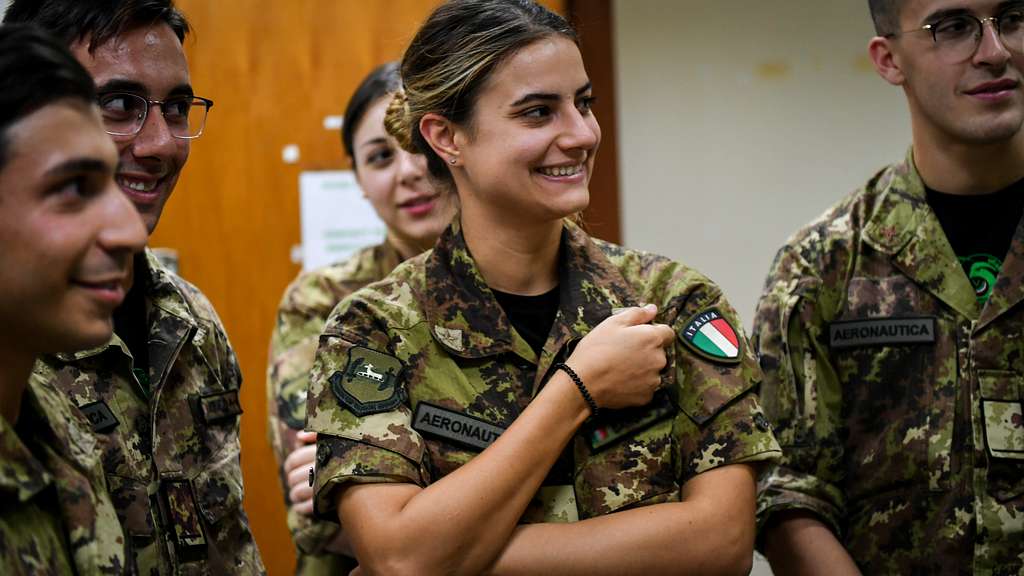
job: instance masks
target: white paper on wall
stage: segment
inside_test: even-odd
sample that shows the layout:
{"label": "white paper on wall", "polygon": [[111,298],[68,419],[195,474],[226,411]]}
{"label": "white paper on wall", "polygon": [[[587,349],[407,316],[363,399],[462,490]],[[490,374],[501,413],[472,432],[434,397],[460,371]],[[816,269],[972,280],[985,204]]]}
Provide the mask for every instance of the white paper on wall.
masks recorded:
{"label": "white paper on wall", "polygon": [[313,171],[300,173],[300,206],[303,270],[307,271],[343,260],[354,252],[366,246],[380,243],[385,238],[386,228],[370,204],[363,196],[352,171]]}

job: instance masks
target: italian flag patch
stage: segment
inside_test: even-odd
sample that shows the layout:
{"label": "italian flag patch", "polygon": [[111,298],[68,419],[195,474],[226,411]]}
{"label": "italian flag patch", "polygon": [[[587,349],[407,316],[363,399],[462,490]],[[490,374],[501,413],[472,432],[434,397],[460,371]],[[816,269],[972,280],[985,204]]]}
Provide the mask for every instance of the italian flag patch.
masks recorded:
{"label": "italian flag patch", "polygon": [[736,331],[717,309],[708,309],[693,316],[685,325],[679,334],[684,343],[700,356],[710,360],[726,363],[736,363],[740,362],[741,344]]}

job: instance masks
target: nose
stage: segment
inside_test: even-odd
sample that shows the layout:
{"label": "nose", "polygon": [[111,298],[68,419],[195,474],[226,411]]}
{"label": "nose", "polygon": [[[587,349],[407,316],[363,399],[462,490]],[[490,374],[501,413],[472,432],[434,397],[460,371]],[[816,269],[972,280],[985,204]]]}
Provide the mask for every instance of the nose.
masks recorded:
{"label": "nose", "polygon": [[132,154],[138,158],[154,157],[159,158],[168,158],[174,154],[178,144],[177,139],[173,137],[161,110],[158,104],[151,104],[141,130],[132,138],[131,146]]}
{"label": "nose", "polygon": [[559,146],[566,151],[577,149],[577,150],[592,151],[596,149],[600,142],[601,136],[601,130],[596,118],[591,111],[585,113],[573,106],[571,112],[565,116],[566,120],[563,132],[559,141]]}
{"label": "nose", "polygon": [[412,154],[400,148],[397,148],[397,158],[398,164],[397,177],[400,184],[407,186],[413,186],[426,177],[426,160],[424,156],[419,154]]}
{"label": "nose", "polygon": [[1010,60],[1010,54],[1005,44],[997,27],[995,19],[991,18],[986,18],[982,23],[981,37],[976,51],[973,60],[976,65],[985,66],[1002,67]]}
{"label": "nose", "polygon": [[123,265],[127,265],[133,254],[141,251],[146,245],[148,238],[148,232],[141,215],[125,194],[121,192],[111,176],[103,191],[102,208],[98,241],[101,248]]}

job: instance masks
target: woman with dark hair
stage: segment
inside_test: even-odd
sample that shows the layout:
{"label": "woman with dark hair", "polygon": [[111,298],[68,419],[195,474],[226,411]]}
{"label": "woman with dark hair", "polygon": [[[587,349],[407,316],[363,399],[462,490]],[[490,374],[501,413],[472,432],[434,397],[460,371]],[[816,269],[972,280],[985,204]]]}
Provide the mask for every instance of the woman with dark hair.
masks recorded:
{"label": "woman with dark hair", "polygon": [[146,230],[139,214],[117,187],[113,177],[117,154],[100,118],[92,78],[64,47],[32,26],[0,26],[0,327],[0,481],[0,574],[121,574],[126,566],[125,537],[109,495],[90,421],[103,415],[98,411],[79,412],[69,397],[48,382],[30,380],[33,364],[40,355],[81,350],[107,343],[113,332],[113,311],[123,300],[131,272],[131,257],[145,246]]}
{"label": "woman with dark hair", "polygon": [[756,464],[781,453],[752,390],[759,378],[758,365],[720,288],[694,270],[659,256],[622,248],[591,238],[571,220],[589,203],[588,186],[601,133],[590,107],[594,97],[572,29],[562,18],[528,0],[453,0],[438,7],[414,38],[401,63],[405,93],[396,97],[388,113],[387,127],[405,147],[425,153],[434,180],[458,193],[461,213],[431,251],[399,266],[387,279],[356,292],[335,309],[321,338],[311,382],[307,426],[318,433],[315,485],[317,512],[337,515],[366,574],[736,574],[749,572],[753,550]]}
{"label": "woman with dark hair", "polygon": [[287,517],[298,551],[298,574],[330,574],[354,565],[334,523],[312,521],[312,492],[307,477],[315,455],[315,434],[304,433],[307,388],[319,334],[335,305],[355,290],[383,278],[402,261],[429,248],[452,219],[454,209],[453,196],[436,190],[428,180],[424,156],[403,150],[384,130],[384,115],[394,93],[402,88],[397,61],[378,66],[362,81],[347,104],[341,133],[342,142],[362,191],[388,228],[384,243],[363,249],[342,262],[301,274],[284,292],[271,342],[267,384],[270,425],[268,430],[291,506]]}

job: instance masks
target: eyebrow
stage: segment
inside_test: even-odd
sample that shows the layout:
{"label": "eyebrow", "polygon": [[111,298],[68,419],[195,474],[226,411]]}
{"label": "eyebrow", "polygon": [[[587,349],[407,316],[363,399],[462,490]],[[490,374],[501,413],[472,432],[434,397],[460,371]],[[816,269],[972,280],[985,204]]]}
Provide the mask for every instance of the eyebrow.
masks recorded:
{"label": "eyebrow", "polygon": [[[955,16],[972,15],[971,11],[965,8],[952,8],[950,9],[940,9],[927,16],[924,21],[925,24],[933,24],[945,18]],[[999,3],[993,12],[998,15],[1010,9],[1024,7],[1024,0],[1010,0]]]}
{"label": "eyebrow", "polygon": [[383,143],[387,143],[387,139],[384,137],[379,137],[367,141],[361,144],[359,148],[363,148],[373,146]]}
{"label": "eyebrow", "polygon": [[[143,84],[134,80],[120,79],[112,79],[97,87],[97,93],[102,94],[121,92],[143,95],[149,95],[149,89]],[[181,84],[173,88],[168,92],[168,96],[177,96],[181,95],[190,96],[194,96],[193,89],[189,84]]]}
{"label": "eyebrow", "polygon": [[[557,101],[560,99],[560,95],[555,93],[528,93],[511,104],[511,107],[517,107],[533,101]],[[588,81],[584,86],[576,90],[575,96],[578,97],[592,89],[592,83]]]}
{"label": "eyebrow", "polygon": [[71,175],[80,174],[84,172],[104,173],[113,172],[113,168],[108,163],[98,159],[92,158],[77,158],[63,162],[47,171],[46,175],[52,177],[63,177]]}

